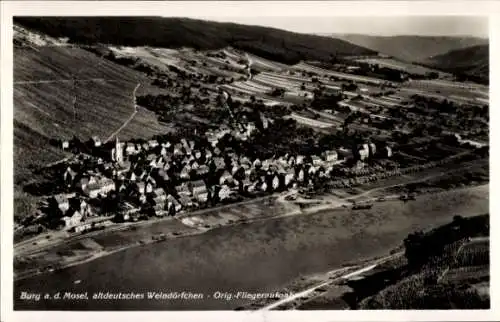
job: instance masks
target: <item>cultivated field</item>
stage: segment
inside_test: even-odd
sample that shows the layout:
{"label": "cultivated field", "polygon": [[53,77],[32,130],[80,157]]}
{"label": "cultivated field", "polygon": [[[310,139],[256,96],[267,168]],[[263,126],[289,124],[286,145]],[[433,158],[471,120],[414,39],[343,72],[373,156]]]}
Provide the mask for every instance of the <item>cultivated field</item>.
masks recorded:
{"label": "cultivated field", "polygon": [[288,117],[293,119],[299,123],[310,127],[323,129],[332,128],[339,124],[334,121],[326,120],[318,120],[310,118],[306,116],[301,115],[297,113],[293,113]]}
{"label": "cultivated field", "polygon": [[411,94],[417,94],[432,97],[443,100],[444,99],[453,100],[464,103],[487,104],[488,98],[488,88],[484,86],[476,84],[468,84],[448,81],[428,80],[420,80],[416,81],[406,82],[400,90],[403,93],[407,92]]}
{"label": "cultivated field", "polygon": [[365,83],[373,84],[378,85],[386,82],[386,81],[379,79],[371,77],[362,76],[345,73],[338,72],[326,69],[321,68],[302,62],[292,67],[296,70],[316,73],[323,76],[333,76],[345,80],[350,80]]}
{"label": "cultivated field", "polygon": [[391,58],[364,58],[362,59],[357,59],[357,61],[374,65],[377,65],[381,67],[387,67],[393,69],[404,71],[412,74],[423,75],[431,72],[442,73],[436,70],[413,64],[404,62]]}

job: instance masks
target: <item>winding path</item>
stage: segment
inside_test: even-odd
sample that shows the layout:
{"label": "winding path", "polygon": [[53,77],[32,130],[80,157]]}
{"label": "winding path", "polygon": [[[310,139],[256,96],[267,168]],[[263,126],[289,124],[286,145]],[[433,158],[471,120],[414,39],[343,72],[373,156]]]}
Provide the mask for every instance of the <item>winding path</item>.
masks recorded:
{"label": "winding path", "polygon": [[135,116],[137,112],[136,93],[137,89],[139,88],[141,84],[139,82],[134,89],[133,93],[132,94],[132,99],[133,107],[134,111],[133,112],[127,120],[114,132],[103,142],[106,143],[108,142],[115,136],[132,121]]}
{"label": "winding path", "polygon": [[[260,309],[260,311],[265,311],[274,309],[300,298],[306,297],[307,296],[320,288],[327,286],[344,279],[348,279],[357,276],[374,269],[377,265],[401,255],[403,253],[398,251],[398,253],[387,256],[377,260],[373,262],[369,265],[365,266],[354,271],[343,275],[339,277],[321,283],[311,287],[303,291],[294,294],[290,296],[270,304]],[[329,275],[344,272],[348,270],[357,267],[355,266],[349,266],[351,267],[346,267],[329,272]]]}

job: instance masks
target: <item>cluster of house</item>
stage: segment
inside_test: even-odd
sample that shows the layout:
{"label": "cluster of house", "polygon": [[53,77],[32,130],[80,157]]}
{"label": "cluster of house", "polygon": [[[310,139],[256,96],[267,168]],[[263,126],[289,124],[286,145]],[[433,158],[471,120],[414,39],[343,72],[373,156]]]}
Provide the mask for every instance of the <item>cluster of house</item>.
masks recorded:
{"label": "cluster of house", "polygon": [[71,193],[69,194],[58,194],[49,199],[46,206],[50,209],[51,215],[48,220],[59,220],[60,224],[67,229],[72,229],[76,232],[82,232],[93,228],[106,227],[113,224],[109,217],[99,216],[85,198],[81,198],[75,193]]}
{"label": "cluster of house", "polygon": [[[373,157],[377,155],[377,147],[375,143],[365,143],[360,145],[357,149],[358,159],[362,161],[369,158],[369,157]],[[380,151],[379,155],[381,155],[385,157],[391,157],[392,155],[392,149],[391,147],[387,145],[383,147],[383,151]]]}
{"label": "cluster of house", "polygon": [[[322,155],[288,155],[262,160],[239,155],[230,149],[218,146],[218,140],[231,130],[222,128],[218,131],[206,133],[209,145],[205,146],[183,138],[177,142],[150,140],[144,143],[120,142],[117,137],[114,146],[109,150],[110,156],[107,162],[100,158],[96,160],[97,166],[91,169],[75,171],[70,165],[65,171],[62,179],[72,194],[54,196],[51,204],[58,214],[67,229],[81,231],[90,228],[87,218],[98,217],[103,217],[104,202],[116,203],[113,213],[118,213],[121,220],[134,220],[142,216],[157,216],[174,215],[183,210],[230,200],[239,195],[252,195],[282,191],[294,186],[312,185],[315,179],[331,177],[332,170],[337,167],[346,159],[352,157],[355,151],[345,149],[325,151]],[[376,152],[376,144],[363,144],[358,151],[359,159],[363,160]],[[70,207],[72,201],[80,206]],[[120,198],[110,198],[111,194]],[[96,139],[96,148],[100,146]],[[102,223],[94,223],[92,227]]]}

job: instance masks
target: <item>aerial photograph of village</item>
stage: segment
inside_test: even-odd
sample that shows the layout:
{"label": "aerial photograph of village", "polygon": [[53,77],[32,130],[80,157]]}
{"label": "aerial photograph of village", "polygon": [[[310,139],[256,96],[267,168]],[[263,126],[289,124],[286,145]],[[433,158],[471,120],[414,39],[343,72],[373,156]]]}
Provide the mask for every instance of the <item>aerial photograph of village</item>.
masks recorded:
{"label": "aerial photograph of village", "polygon": [[490,309],[489,128],[489,46],[487,17],[404,17],[406,24],[386,18],[346,17],[326,20],[316,29],[312,18],[228,19],[224,20],[162,17],[15,17],[13,21],[14,305],[14,310],[303,310]]}

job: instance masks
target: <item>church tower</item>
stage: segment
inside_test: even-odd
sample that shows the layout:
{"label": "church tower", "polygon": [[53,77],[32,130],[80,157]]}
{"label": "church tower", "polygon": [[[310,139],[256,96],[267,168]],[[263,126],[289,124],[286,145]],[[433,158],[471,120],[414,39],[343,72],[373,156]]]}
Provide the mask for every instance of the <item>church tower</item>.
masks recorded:
{"label": "church tower", "polygon": [[115,141],[115,147],[112,151],[112,160],[120,164],[123,163],[123,144],[119,142],[119,140],[118,136],[116,136]]}

